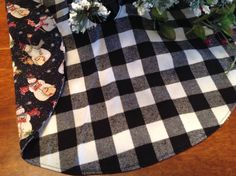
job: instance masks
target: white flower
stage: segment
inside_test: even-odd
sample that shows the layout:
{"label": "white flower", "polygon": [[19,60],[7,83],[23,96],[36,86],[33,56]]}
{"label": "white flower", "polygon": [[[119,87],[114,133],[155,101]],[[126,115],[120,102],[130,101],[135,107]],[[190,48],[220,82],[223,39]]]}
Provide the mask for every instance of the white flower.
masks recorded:
{"label": "white flower", "polygon": [[146,13],[144,12],[149,12],[150,10],[153,6],[154,5],[148,2],[142,1],[143,2],[139,1],[138,2],[134,2],[133,4],[137,9],[139,15],[143,15]]}
{"label": "white flower", "polygon": [[208,5],[202,5],[202,11],[206,14],[210,14],[210,9]]}
{"label": "white flower", "polygon": [[211,5],[212,6],[217,5],[218,1],[219,0],[212,0]]}
{"label": "white flower", "polygon": [[99,16],[105,16],[105,17],[109,15],[110,13],[111,12],[107,10],[107,8],[100,3],[100,5],[98,11]]}
{"label": "white flower", "polygon": [[139,6],[137,9],[139,15],[144,15],[146,11],[146,10],[143,6]]}
{"label": "white flower", "polygon": [[77,12],[73,11],[71,11],[69,15],[70,16],[70,20],[71,19],[77,16]]}
{"label": "white flower", "polygon": [[[99,21],[105,21],[108,16],[110,13],[104,5],[97,0],[89,0],[91,1],[85,0],[75,0],[71,5],[71,10],[69,16],[69,23],[71,26],[72,31],[78,33],[80,32],[84,33],[87,29],[93,28],[92,27],[96,26],[96,23],[93,22],[89,19],[94,19],[92,18],[97,17],[101,20]],[[92,14],[89,13],[91,10]]]}
{"label": "white flower", "polygon": [[81,5],[83,9],[89,10],[88,9],[90,8],[91,4],[89,1],[85,0],[78,0],[74,2],[78,2],[78,5]]}
{"label": "white flower", "polygon": [[197,17],[201,15],[202,13],[201,9],[199,8],[194,8],[193,11],[194,13]]}
{"label": "white flower", "polygon": [[82,4],[74,3],[74,2],[72,4],[71,3],[72,9],[77,10],[82,10],[83,9],[81,5]]}

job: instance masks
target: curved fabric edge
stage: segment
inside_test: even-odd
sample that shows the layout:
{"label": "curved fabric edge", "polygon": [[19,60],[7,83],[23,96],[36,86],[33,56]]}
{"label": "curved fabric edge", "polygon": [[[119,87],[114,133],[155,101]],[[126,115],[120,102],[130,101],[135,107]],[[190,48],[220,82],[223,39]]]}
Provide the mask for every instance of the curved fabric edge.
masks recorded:
{"label": "curved fabric edge", "polygon": [[13,67],[13,72],[15,88],[16,104],[16,112],[18,129],[20,141],[21,154],[24,155],[25,148],[39,135],[39,131],[43,128],[45,122],[50,118],[59,99],[63,91],[65,77],[64,74],[65,48],[62,39],[62,37],[57,27],[54,19],[47,8],[42,4],[40,0],[23,1],[21,0],[5,0],[6,6],[10,39]]}
{"label": "curved fabric edge", "polygon": [[[178,153],[174,154],[169,154],[169,156],[162,159],[162,160],[154,162],[146,166],[141,167],[137,167],[137,165],[127,167],[126,170],[126,171],[119,172],[116,170],[113,171],[113,170],[97,172],[81,172],[80,168],[79,167],[75,167],[68,170],[63,170],[63,168],[58,168],[46,163],[40,163],[40,165],[32,160],[25,160],[30,164],[31,164],[35,166],[39,166],[45,169],[46,169],[71,175],[88,175],[107,174],[111,174],[124,173],[133,171],[145,168],[149,166],[152,166],[166,160],[178,155],[186,150],[183,150]],[[226,121],[230,120],[231,115],[234,110],[236,109],[236,105],[234,105],[231,110],[227,112],[225,116],[222,117],[222,121],[219,121],[220,126],[210,127],[207,136],[203,135],[204,136],[199,137],[198,142],[190,148],[186,149],[188,150],[192,149],[191,148],[196,146],[207,140],[210,136],[215,135],[213,134],[222,128],[220,127],[223,127]],[[193,131],[190,132],[192,132],[199,131],[197,130]]]}

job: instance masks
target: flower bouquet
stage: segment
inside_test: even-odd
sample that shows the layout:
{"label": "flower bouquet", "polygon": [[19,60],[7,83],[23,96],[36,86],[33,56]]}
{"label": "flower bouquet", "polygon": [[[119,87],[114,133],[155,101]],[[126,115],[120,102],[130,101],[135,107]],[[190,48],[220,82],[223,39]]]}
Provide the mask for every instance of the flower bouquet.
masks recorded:
{"label": "flower bouquet", "polygon": [[[235,17],[234,13],[235,9],[235,2],[232,0],[184,0],[189,6],[193,11],[196,17],[199,17],[193,22],[193,26],[191,30],[196,36],[202,39],[206,39],[206,35],[204,31],[204,26],[209,28],[216,32],[220,32],[225,35],[231,37],[233,34],[233,26],[235,23]],[[161,24],[160,33],[165,37],[169,39],[174,40],[175,38],[175,34],[171,27],[165,25],[165,23],[168,19],[167,12],[169,8],[180,2],[179,0],[139,0],[135,2],[134,1],[134,5],[137,9],[139,14],[143,15],[146,11],[151,12],[153,18],[156,22]]]}
{"label": "flower bouquet", "polygon": [[100,2],[96,0],[75,0],[71,5],[70,18],[69,22],[70,21],[72,29],[72,31],[77,32],[81,32],[83,33],[88,29],[92,27],[96,26],[96,22],[103,22],[106,20],[110,13],[104,5]]}
{"label": "flower bouquet", "polygon": [[[210,44],[210,40],[207,36],[205,29],[206,28],[213,30],[215,34],[220,35],[222,39],[222,44],[226,45],[232,51],[236,53],[236,48],[234,43],[232,39],[234,32],[234,26],[236,23],[235,9],[236,7],[236,1],[232,0],[138,0],[133,2],[134,7],[136,7],[139,15],[143,15],[146,13],[150,13],[157,31],[165,38],[169,40],[175,40],[176,36],[174,29],[166,23],[168,20],[168,10],[174,6],[180,3],[186,3],[192,10],[196,17],[192,24],[192,28],[189,29],[186,35],[190,34],[190,33],[203,40],[206,44]],[[72,27],[72,31],[77,32],[84,32],[88,29],[92,27],[96,26],[96,23],[106,21],[111,12],[103,5],[102,1],[96,0],[76,0],[71,4],[70,19],[70,23]],[[230,67],[234,66],[236,62],[236,59],[234,59]]]}

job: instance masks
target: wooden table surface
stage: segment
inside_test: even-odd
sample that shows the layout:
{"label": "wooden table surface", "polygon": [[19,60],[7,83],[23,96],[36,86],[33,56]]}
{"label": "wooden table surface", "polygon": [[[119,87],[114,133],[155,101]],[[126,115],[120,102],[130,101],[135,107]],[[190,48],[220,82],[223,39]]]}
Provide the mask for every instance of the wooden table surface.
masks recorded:
{"label": "wooden table surface", "polygon": [[[230,118],[222,128],[202,143],[172,158],[143,169],[122,174],[117,174],[114,176],[184,176],[182,175],[191,176],[236,176],[236,111],[234,111]],[[9,48],[6,14],[4,0],[0,0],[0,176],[60,176],[62,174],[36,167],[29,164],[22,160],[19,153],[16,119],[15,113],[14,94],[13,82],[11,64],[11,60]]]}

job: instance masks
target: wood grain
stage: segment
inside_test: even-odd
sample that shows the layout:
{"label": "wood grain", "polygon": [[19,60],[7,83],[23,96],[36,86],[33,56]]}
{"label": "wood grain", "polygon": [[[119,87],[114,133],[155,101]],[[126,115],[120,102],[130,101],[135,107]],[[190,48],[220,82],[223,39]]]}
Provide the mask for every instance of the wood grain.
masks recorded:
{"label": "wood grain", "polygon": [[[228,120],[224,126],[208,139],[200,144],[176,156],[162,162],[146,168],[122,174],[115,174],[115,176],[181,176],[185,175],[192,176],[199,176],[203,175],[210,176],[235,176],[236,174],[236,117],[236,110],[231,116],[230,120]],[[4,6],[4,1],[0,0],[0,57],[0,176],[57,176],[64,175],[55,172],[32,166],[21,159],[19,152],[18,138],[17,133],[15,111],[15,101],[13,83],[11,64],[11,59],[10,55],[7,29],[6,14]]]}

